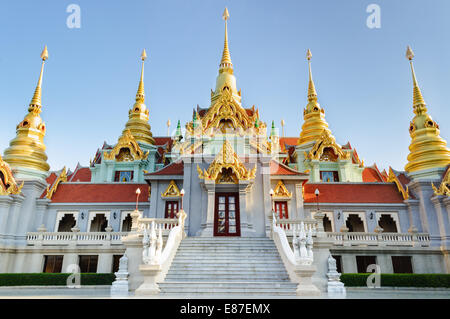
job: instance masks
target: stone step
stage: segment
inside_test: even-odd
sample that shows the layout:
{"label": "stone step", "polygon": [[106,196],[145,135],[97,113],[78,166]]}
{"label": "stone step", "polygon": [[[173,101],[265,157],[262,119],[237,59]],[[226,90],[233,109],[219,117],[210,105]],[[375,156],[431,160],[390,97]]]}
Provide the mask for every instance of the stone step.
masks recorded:
{"label": "stone step", "polygon": [[232,265],[225,267],[222,265],[213,266],[210,264],[187,264],[181,265],[177,264],[173,264],[170,270],[177,271],[195,271],[200,270],[205,272],[209,271],[213,271],[218,269],[222,269],[231,272],[236,272],[248,270],[255,271],[265,272],[280,271],[285,271],[285,268],[281,265],[273,265],[267,266],[269,265],[249,264],[244,264]]}
{"label": "stone step", "polygon": [[202,293],[237,294],[241,293],[278,295],[280,294],[289,295],[294,295],[296,291],[296,283],[264,282],[228,282],[224,283],[216,282],[203,282],[189,281],[187,282],[167,282],[159,284],[162,293],[175,294],[195,293],[197,294]]}
{"label": "stone step", "polygon": [[168,274],[165,279],[165,282],[177,282],[181,280],[186,281],[197,281],[210,282],[216,279],[221,280],[228,281],[226,282],[233,281],[237,281],[239,282],[245,280],[253,282],[272,282],[275,280],[278,282],[289,282],[289,278],[287,275],[273,276],[265,276],[267,277],[259,276],[234,276],[230,275],[226,276],[225,275],[215,276],[205,276],[201,274],[193,275],[195,274],[184,275],[186,274],[180,275],[170,275]]}

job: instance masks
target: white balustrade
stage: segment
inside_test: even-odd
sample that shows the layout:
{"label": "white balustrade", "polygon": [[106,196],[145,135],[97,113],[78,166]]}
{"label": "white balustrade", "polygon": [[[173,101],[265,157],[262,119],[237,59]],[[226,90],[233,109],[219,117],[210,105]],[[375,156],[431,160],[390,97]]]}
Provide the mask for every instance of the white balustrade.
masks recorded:
{"label": "white balustrade", "polygon": [[65,246],[70,244],[81,245],[100,245],[107,244],[120,245],[122,237],[129,234],[126,232],[29,232],[27,235],[27,241],[28,245],[48,245]]}
{"label": "white balustrade", "polygon": [[413,246],[418,245],[425,246],[429,246],[430,242],[429,234],[423,233],[374,233],[352,232],[327,232],[327,237],[333,239],[336,246]]}

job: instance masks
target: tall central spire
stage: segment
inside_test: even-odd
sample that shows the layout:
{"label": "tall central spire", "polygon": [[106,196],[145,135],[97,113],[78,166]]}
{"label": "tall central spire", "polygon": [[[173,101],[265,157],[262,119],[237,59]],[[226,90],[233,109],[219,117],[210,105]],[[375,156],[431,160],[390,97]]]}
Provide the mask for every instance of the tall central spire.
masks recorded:
{"label": "tall central spire", "polygon": [[226,7],[225,9],[222,17],[225,21],[225,32],[224,47],[221,61],[220,66],[220,70],[230,69],[232,74],[232,72],[233,68],[230,54],[228,44],[227,19],[228,20],[230,16],[228,11]]}
{"label": "tall central spire", "polygon": [[221,61],[219,65],[219,74],[216,80],[216,88],[214,93],[212,96],[212,101],[214,101],[221,93],[225,86],[229,88],[236,97],[241,98],[237,90],[236,82],[236,78],[233,74],[233,65],[231,61],[231,57],[229,49],[228,40],[228,34],[227,23],[230,16],[227,8],[225,8],[222,17],[225,21],[225,33],[224,46]]}
{"label": "tall central spire", "polygon": [[136,96],[136,101],[132,108],[129,111],[129,119],[126,124],[123,134],[128,130],[130,131],[136,141],[147,144],[155,144],[154,139],[152,136],[150,124],[148,123],[149,119],[149,111],[145,104],[144,79],[144,61],[146,60],[147,56],[145,49],[141,53],[142,66],[140,79]]}
{"label": "tall central spire", "polygon": [[311,67],[311,63],[312,53],[308,48],[306,56],[308,63],[309,80],[307,96],[308,99],[308,103],[303,113],[304,123],[301,130],[300,137],[297,143],[299,145],[317,141],[321,136],[325,129],[331,136],[331,132],[328,127],[328,124],[325,119],[325,112],[317,101],[317,94],[313,80],[312,75]]}

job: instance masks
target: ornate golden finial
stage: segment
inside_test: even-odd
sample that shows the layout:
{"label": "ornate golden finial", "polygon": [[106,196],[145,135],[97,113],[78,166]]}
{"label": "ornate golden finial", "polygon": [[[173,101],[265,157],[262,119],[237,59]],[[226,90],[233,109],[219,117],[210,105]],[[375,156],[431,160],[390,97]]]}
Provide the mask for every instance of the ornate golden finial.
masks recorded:
{"label": "ornate golden finial", "polygon": [[37,85],[32,99],[30,103],[30,107],[29,111],[36,108],[40,109],[42,105],[41,102],[41,90],[43,73],[45,61],[48,59],[48,52],[46,44],[40,56],[42,60],[41,70]]}
{"label": "ornate golden finial", "polygon": [[144,62],[147,57],[147,55],[145,49],[143,49],[141,56],[142,63],[141,76],[139,84],[138,89],[136,96],[136,102],[139,102],[144,103],[145,101],[144,81]]}
{"label": "ornate golden finial", "polygon": [[228,11],[226,7],[222,16],[225,21],[225,34],[224,47],[221,61],[220,65],[220,69],[232,69],[232,65],[231,58],[228,45],[227,25],[227,20],[228,20],[230,16]]}
{"label": "ornate golden finial", "polygon": [[413,60],[414,56],[414,53],[409,45],[407,48],[406,56],[410,63],[412,73],[413,81],[413,105],[415,114],[419,115],[424,113],[427,111],[426,106],[426,104],[424,100],[420,89],[418,85],[412,60]]}
{"label": "ornate golden finial", "polygon": [[308,100],[309,102],[316,101],[317,99],[317,94],[314,83],[312,78],[311,63],[312,54],[309,48],[307,51],[307,57],[309,69],[309,76],[308,95]]}

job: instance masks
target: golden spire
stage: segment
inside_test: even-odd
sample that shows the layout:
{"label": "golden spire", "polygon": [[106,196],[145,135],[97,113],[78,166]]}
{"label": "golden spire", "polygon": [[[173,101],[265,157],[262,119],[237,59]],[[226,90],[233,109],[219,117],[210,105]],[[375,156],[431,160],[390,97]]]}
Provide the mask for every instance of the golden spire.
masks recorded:
{"label": "golden spire", "polygon": [[42,106],[41,99],[42,81],[45,61],[48,59],[48,53],[46,45],[41,54],[42,63],[41,70],[37,85],[32,99],[29,105],[28,113],[22,121],[16,126],[16,137],[10,143],[10,147],[5,150],[4,160],[8,163],[18,179],[44,178],[48,175],[49,167],[47,160],[47,155],[44,153],[46,148],[43,141],[46,131],[46,127],[40,116]]}
{"label": "golden spire", "polygon": [[405,167],[405,170],[418,178],[430,179],[440,176],[450,162],[450,151],[446,146],[446,141],[439,136],[439,126],[427,113],[426,105],[417,82],[412,60],[415,55],[408,45],[406,55],[410,62],[413,81],[413,107],[415,115],[410,125],[409,131],[412,139],[409,148],[410,152],[407,158],[408,162]]}
{"label": "golden spire", "polygon": [[312,77],[311,64],[311,60],[312,54],[309,48],[307,51],[307,56],[309,71],[309,76],[308,95],[308,100],[309,102],[316,101],[317,99],[317,94],[314,83]]}
{"label": "golden spire", "polygon": [[150,124],[148,123],[149,117],[149,111],[144,103],[145,102],[144,79],[144,61],[146,60],[147,56],[145,49],[143,49],[141,56],[142,64],[140,80],[136,96],[136,101],[131,110],[129,110],[129,119],[122,134],[123,136],[128,129],[133,136],[136,141],[141,142],[147,144],[154,144],[155,142],[152,136]]}
{"label": "golden spire", "polygon": [[230,16],[228,11],[226,7],[225,9],[222,17],[225,21],[225,34],[224,47],[221,61],[220,65],[220,69],[228,69],[232,70],[233,68],[231,60],[231,58],[228,45],[227,22]]}
{"label": "golden spire", "polygon": [[308,48],[306,57],[308,62],[309,73],[308,96],[308,103],[303,113],[304,121],[298,142],[299,145],[311,142],[316,141],[321,138],[322,134],[324,130],[328,132],[332,137],[331,132],[328,128],[328,124],[325,119],[324,110],[320,106],[320,105],[317,101],[317,94],[314,83],[312,78],[311,63],[312,53]]}
{"label": "golden spire", "polygon": [[414,54],[410,46],[407,46],[406,58],[410,61],[410,64],[412,73],[413,83],[413,105],[415,114],[419,115],[427,111],[426,106],[426,104],[424,100],[420,89],[418,85],[412,60],[413,60],[414,56]]}

